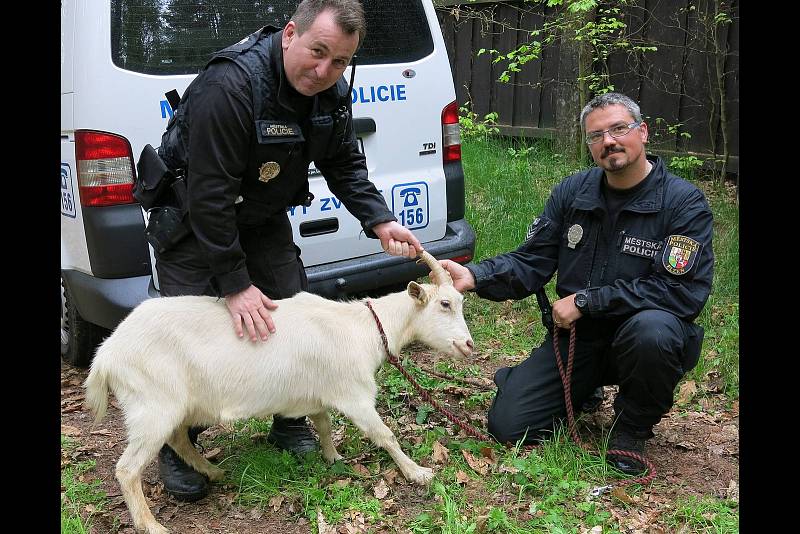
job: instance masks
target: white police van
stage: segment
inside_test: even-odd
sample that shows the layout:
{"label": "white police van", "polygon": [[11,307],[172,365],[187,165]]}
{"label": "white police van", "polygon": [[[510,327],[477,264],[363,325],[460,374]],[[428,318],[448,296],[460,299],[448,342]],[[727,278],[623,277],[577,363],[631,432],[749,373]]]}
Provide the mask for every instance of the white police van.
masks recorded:
{"label": "white police van", "polygon": [[[283,28],[300,0],[228,0],[211,3],[203,0],[61,0],[61,189],[62,357],[71,364],[87,365],[99,340],[142,300],[159,296],[152,252],[143,235],[147,215],[131,195],[136,159],[146,144],[158,145],[172,110],[164,94],[175,88],[181,95],[213,51],[220,50],[269,23]],[[355,130],[366,158],[370,176],[401,223],[412,230],[432,255],[465,263],[473,257],[475,234],[464,219],[464,177],[461,162],[457,108],[451,70],[432,0],[364,0],[369,33],[358,55],[352,98]],[[385,255],[378,240],[365,238],[357,220],[348,213],[313,166],[309,170],[313,204],[289,209],[295,241],[300,246],[312,291],[333,298],[362,293],[406,282],[427,272],[407,259]]]}

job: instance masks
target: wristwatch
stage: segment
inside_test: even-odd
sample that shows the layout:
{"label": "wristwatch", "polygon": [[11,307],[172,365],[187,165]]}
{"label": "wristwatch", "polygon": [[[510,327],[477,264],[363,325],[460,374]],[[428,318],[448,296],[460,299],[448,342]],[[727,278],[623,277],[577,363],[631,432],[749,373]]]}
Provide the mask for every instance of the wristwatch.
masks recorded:
{"label": "wristwatch", "polygon": [[582,290],[575,293],[574,303],[576,307],[582,314],[586,315],[588,310],[588,296],[586,290]]}

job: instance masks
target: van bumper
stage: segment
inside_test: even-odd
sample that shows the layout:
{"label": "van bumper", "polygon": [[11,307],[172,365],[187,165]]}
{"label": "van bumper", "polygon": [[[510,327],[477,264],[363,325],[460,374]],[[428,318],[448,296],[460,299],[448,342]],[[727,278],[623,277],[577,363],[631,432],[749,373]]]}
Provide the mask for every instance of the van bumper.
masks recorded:
{"label": "van bumper", "polygon": [[[366,293],[406,282],[428,274],[430,270],[424,264],[420,265],[404,257],[391,256],[383,252],[342,261],[313,266],[306,268],[310,292],[329,298],[346,298],[361,293]],[[87,321],[108,329],[113,329],[139,304],[145,300],[161,296],[153,284],[151,275],[122,278],[98,278],[75,270],[63,270],[62,276],[69,289],[79,314]],[[426,251],[439,259],[461,258],[462,263],[470,261],[474,253],[476,235],[465,219],[448,222],[445,235],[442,239],[424,244]]]}
{"label": "van bumper", "polygon": [[[429,270],[426,265],[417,263],[404,257],[391,256],[383,252],[342,261],[306,267],[306,272],[311,292],[329,298],[343,298],[362,293],[366,293],[390,286],[402,284],[428,274]],[[459,262],[464,263],[471,260],[474,253],[476,236],[473,230],[464,218],[447,223],[445,237],[436,241],[423,243],[427,252],[439,259],[462,258]]]}
{"label": "van bumper", "polygon": [[149,298],[158,297],[159,293],[153,285],[151,275],[138,276],[126,278],[99,278],[82,272],[71,270],[63,270],[62,277],[69,290],[78,312],[83,319],[89,322],[108,329],[113,329],[125,318],[130,311],[143,301]]}

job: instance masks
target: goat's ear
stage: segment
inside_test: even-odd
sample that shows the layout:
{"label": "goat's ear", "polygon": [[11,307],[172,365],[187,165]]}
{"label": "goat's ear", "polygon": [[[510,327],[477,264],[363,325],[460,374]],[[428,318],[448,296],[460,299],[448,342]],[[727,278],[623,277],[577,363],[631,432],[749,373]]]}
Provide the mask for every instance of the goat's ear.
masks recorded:
{"label": "goat's ear", "polygon": [[417,304],[424,304],[428,301],[428,296],[424,288],[419,284],[413,281],[410,281],[407,287],[407,293],[419,303]]}

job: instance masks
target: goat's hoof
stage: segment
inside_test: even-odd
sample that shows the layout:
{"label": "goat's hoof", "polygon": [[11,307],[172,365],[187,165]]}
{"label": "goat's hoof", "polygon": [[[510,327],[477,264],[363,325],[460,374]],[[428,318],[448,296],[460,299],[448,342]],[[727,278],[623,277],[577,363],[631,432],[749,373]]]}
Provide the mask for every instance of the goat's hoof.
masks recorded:
{"label": "goat's hoof", "polygon": [[343,460],[342,456],[336,452],[333,453],[335,454],[329,455],[323,455],[325,459],[329,464],[333,464],[337,461]]}
{"label": "goat's hoof", "polygon": [[170,534],[170,531],[162,525],[156,522],[155,523],[151,523],[146,526],[145,531],[149,534]]}
{"label": "goat's hoof", "polygon": [[433,478],[434,474],[433,470],[430,468],[422,467],[418,467],[418,469],[412,472],[406,477],[410,482],[421,485],[428,485]]}
{"label": "goat's hoof", "polygon": [[225,471],[222,469],[214,467],[214,468],[209,469],[207,473],[205,473],[208,477],[210,481],[219,481],[223,479],[225,475]]}

